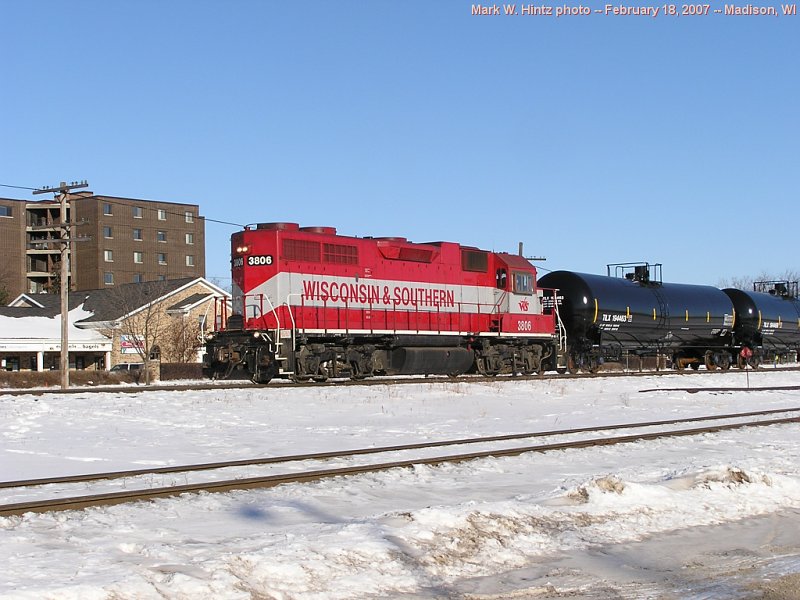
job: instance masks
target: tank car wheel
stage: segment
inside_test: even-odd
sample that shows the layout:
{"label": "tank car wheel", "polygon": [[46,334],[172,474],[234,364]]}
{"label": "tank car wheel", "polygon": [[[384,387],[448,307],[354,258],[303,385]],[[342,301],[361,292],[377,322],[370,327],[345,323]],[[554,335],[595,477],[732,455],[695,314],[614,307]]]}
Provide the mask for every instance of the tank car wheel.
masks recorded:
{"label": "tank car wheel", "polygon": [[573,356],[572,358],[571,354],[568,358],[567,363],[567,371],[571,374],[577,374],[579,371]]}
{"label": "tank car wheel", "polygon": [[690,364],[691,369],[695,371],[699,370],[700,364],[699,362],[694,362]]}
{"label": "tank car wheel", "polygon": [[714,361],[714,357],[712,351],[707,351],[704,358],[705,365],[707,370],[715,370],[717,366]]}

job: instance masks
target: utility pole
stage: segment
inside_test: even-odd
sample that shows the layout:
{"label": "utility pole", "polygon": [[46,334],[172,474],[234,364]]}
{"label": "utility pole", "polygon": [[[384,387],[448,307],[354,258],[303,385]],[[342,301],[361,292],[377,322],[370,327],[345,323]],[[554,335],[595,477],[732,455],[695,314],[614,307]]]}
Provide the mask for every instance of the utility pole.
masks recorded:
{"label": "utility pole", "polygon": [[80,240],[70,237],[70,224],[67,219],[67,207],[70,191],[74,189],[89,187],[85,180],[81,182],[61,182],[59,186],[53,187],[46,186],[40,189],[34,190],[32,194],[54,193],[60,202],[60,209],[59,242],[61,247],[60,282],[61,332],[60,374],[61,378],[61,389],[67,389],[69,385],[69,362],[68,358],[69,350],[68,342],[69,282],[70,242]]}

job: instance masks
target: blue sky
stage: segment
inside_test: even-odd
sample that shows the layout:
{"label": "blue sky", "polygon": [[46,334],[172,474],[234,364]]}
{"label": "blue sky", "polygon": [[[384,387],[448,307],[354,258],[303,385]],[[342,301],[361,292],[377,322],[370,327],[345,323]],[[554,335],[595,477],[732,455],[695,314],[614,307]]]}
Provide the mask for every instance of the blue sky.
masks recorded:
{"label": "blue sky", "polygon": [[[514,253],[522,240],[527,254],[547,257],[544,268],[604,273],[606,263],[640,260],[664,263],[664,280],[714,284],[726,277],[800,269],[797,250],[800,141],[800,17],[536,17],[472,17],[471,3],[458,0],[314,1],[23,1],[0,0],[0,183],[32,187],[85,178],[99,194],[200,204],[206,218],[239,223],[282,221],[334,226],[344,235],[403,236],[417,242],[444,240]],[[229,283],[229,237],[237,227],[207,222],[207,276]],[[0,188],[0,197],[33,198],[23,190]]]}

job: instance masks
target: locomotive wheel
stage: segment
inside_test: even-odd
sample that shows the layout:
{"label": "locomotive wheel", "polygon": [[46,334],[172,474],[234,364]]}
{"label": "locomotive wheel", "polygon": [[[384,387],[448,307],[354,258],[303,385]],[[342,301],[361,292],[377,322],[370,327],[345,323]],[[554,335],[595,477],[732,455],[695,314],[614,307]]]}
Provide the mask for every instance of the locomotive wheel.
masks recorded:
{"label": "locomotive wheel", "polygon": [[488,357],[483,356],[477,359],[476,363],[477,369],[480,374],[484,376],[491,377],[498,376],[499,370],[492,368],[491,362]]}
{"label": "locomotive wheel", "polygon": [[521,361],[524,366],[522,368],[522,375],[532,375],[542,367],[537,368],[534,364],[533,357],[529,354],[525,354],[525,360]]}

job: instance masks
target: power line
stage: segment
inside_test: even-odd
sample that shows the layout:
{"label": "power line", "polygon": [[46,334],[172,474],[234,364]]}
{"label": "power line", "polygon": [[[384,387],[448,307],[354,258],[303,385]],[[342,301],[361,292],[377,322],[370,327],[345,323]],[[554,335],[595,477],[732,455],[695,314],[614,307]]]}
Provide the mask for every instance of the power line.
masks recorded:
{"label": "power line", "polygon": [[5,184],[0,184],[0,187],[4,187],[11,188],[27,190],[35,190],[38,188],[35,188],[20,186]]}

